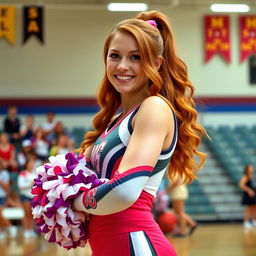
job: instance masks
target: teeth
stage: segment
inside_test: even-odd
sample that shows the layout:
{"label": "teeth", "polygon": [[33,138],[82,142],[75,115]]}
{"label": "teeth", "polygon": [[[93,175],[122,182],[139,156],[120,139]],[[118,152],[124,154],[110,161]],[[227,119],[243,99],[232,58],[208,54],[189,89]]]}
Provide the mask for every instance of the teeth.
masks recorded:
{"label": "teeth", "polygon": [[117,74],[117,78],[121,80],[129,80],[133,77],[131,76],[118,76]]}

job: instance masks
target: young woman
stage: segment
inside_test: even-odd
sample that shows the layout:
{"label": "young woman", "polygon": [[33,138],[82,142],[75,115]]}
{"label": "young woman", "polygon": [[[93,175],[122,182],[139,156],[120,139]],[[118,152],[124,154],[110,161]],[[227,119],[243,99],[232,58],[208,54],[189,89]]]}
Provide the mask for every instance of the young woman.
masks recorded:
{"label": "young woman", "polygon": [[[172,31],[166,17],[160,12],[141,12],[135,19],[125,20],[116,25],[106,39],[104,48],[105,74],[98,92],[98,101],[101,109],[93,121],[94,131],[88,132],[81,146],[81,151],[85,156],[90,158],[95,171],[99,177],[110,179],[107,183],[86,192],[74,200],[74,209],[92,214],[88,228],[90,245],[94,256],[111,255],[111,256],[146,255],[171,256],[176,254],[173,247],[163,234],[154,220],[151,210],[154,197],[167,167],[170,178],[175,174],[186,176],[189,182],[195,177],[195,172],[204,162],[205,156],[197,150],[203,130],[196,122],[197,114],[192,97],[194,92],[194,88],[188,78],[185,64],[176,55]],[[194,154],[201,158],[201,162],[197,164],[193,159]],[[120,107],[121,113],[116,115]]]}
{"label": "young woman", "polygon": [[[185,183],[181,184],[179,183],[181,182],[174,182],[167,186],[166,191],[170,196],[171,197],[171,201],[172,207],[178,218],[179,229],[178,233],[174,234],[175,237],[184,237],[193,233],[197,227],[197,222],[191,218],[193,217],[186,213],[185,208],[185,202],[188,198],[188,190]],[[187,234],[187,226],[191,227],[190,228],[189,232]]]}
{"label": "young woman", "polygon": [[239,184],[241,189],[243,190],[242,201],[242,205],[246,206],[244,213],[244,227],[247,228],[251,228],[256,225],[256,187],[254,187],[253,182],[253,174],[254,170],[252,164],[248,164],[245,168],[244,170],[244,174],[241,179]]}

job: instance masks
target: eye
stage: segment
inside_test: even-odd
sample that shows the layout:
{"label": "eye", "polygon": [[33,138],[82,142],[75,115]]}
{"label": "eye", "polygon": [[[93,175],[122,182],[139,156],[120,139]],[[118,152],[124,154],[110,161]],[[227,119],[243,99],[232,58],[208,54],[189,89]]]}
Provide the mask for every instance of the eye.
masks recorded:
{"label": "eye", "polygon": [[136,54],[132,55],[131,54],[131,59],[134,60],[140,60],[140,55]]}
{"label": "eye", "polygon": [[110,53],[109,56],[110,58],[115,59],[119,58],[120,56],[116,53]]}

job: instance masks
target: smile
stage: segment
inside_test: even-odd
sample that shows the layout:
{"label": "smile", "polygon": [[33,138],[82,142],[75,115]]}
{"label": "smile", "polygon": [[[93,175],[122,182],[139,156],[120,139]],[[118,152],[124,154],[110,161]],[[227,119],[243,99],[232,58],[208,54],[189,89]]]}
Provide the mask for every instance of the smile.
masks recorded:
{"label": "smile", "polygon": [[119,80],[125,81],[129,81],[136,76],[126,75],[115,75],[115,77]]}

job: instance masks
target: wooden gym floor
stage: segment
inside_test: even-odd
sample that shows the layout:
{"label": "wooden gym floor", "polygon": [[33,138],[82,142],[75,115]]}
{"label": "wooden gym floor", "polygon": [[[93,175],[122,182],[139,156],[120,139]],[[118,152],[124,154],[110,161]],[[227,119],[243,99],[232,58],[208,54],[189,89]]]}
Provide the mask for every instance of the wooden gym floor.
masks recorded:
{"label": "wooden gym floor", "polygon": [[[170,234],[166,237],[172,242],[176,249],[179,256],[256,256],[256,228],[248,230],[243,229],[242,224],[202,224],[191,237],[183,238],[172,238]],[[49,244],[43,237],[27,240],[23,240],[21,232],[19,229],[19,234],[17,238],[12,240],[8,239],[0,242],[0,256],[76,256],[89,256],[91,255],[89,246],[68,251],[53,244]],[[111,256],[110,254],[105,256]]]}

